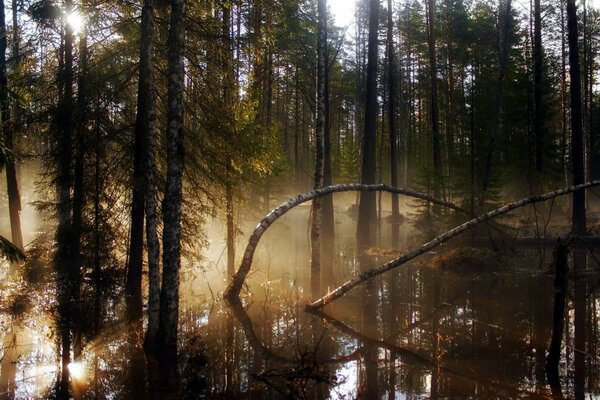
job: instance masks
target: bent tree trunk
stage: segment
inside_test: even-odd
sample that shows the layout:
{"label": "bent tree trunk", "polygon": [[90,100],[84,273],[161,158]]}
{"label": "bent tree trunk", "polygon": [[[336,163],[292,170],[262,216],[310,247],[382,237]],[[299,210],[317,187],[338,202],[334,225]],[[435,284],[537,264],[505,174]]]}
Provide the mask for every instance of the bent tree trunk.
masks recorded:
{"label": "bent tree trunk", "polygon": [[502,207],[479,216],[468,221],[439,236],[401,257],[362,273],[358,276],[342,285],[318,300],[306,306],[307,311],[317,310],[336,299],[344,295],[346,292],[378,275],[398,267],[441,244],[483,222],[507,213],[515,209],[523,207],[527,205],[544,201],[563,195],[578,191],[595,186],[600,185],[600,181],[594,181],[583,184],[569,187],[550,192],[543,195],[533,196],[510,203]]}
{"label": "bent tree trunk", "polygon": [[250,237],[240,266],[232,281],[225,292],[224,297],[228,299],[238,297],[241,289],[250,270],[254,254],[257,246],[264,232],[278,219],[292,209],[303,203],[318,197],[320,198],[334,193],[354,191],[367,192],[385,191],[391,193],[395,193],[428,201],[454,210],[466,214],[468,212],[453,204],[442,200],[437,199],[422,193],[403,188],[394,188],[388,185],[380,184],[371,185],[357,184],[341,184],[326,187],[312,192],[299,195],[289,200],[273,210],[265,217],[261,221],[257,226]]}

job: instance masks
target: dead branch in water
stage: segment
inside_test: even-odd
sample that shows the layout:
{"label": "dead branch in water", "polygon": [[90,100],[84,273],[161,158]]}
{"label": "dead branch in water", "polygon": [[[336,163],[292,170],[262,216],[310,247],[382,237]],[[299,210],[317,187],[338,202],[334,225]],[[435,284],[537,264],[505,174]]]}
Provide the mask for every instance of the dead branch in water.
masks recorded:
{"label": "dead branch in water", "polygon": [[233,298],[238,297],[244,282],[250,270],[254,254],[257,246],[264,232],[278,219],[289,211],[302,203],[334,193],[354,191],[368,192],[371,191],[382,191],[399,194],[428,201],[466,214],[468,212],[449,202],[443,201],[419,192],[403,188],[397,188],[382,184],[364,185],[366,184],[341,184],[329,186],[312,192],[299,195],[291,199],[274,209],[257,225],[249,239],[241,264],[237,272],[233,277],[232,281],[226,290],[224,296],[226,298]]}
{"label": "dead branch in water", "polygon": [[335,289],[331,292],[310,304],[306,306],[306,311],[314,311],[322,308],[327,304],[340,297],[355,287],[368,280],[383,273],[398,267],[438,246],[439,245],[464,232],[483,222],[507,213],[515,209],[523,207],[527,205],[544,201],[580,190],[600,185],[600,180],[597,180],[579,185],[561,189],[541,195],[531,196],[508,204],[502,207],[486,213],[458,226],[426,243],[401,257],[379,266],[366,271]]}

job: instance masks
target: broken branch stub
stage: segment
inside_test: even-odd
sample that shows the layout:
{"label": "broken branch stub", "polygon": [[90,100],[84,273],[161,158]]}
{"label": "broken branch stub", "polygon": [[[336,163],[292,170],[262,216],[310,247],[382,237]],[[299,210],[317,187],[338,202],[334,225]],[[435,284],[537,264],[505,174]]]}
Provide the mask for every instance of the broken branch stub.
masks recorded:
{"label": "broken branch stub", "polygon": [[250,237],[240,266],[224,294],[224,298],[233,298],[238,297],[247,276],[250,270],[256,248],[264,232],[278,219],[289,211],[302,203],[334,193],[354,191],[368,192],[369,191],[382,191],[400,194],[420,199],[452,209],[464,213],[468,213],[465,210],[449,202],[443,201],[419,192],[403,188],[397,188],[383,184],[374,184],[370,185],[360,184],[339,184],[325,187],[312,192],[299,195],[291,199],[274,209],[261,220],[254,230]]}
{"label": "broken branch stub", "polygon": [[561,189],[541,195],[533,196],[510,203],[504,206],[479,216],[464,223],[424,244],[420,247],[408,253],[401,257],[379,266],[366,271],[353,279],[345,283],[326,295],[306,306],[306,310],[310,312],[320,309],[329,303],[335,300],[362,283],[376,276],[402,265],[437,246],[483,222],[507,213],[513,210],[527,205],[544,201],[580,190],[600,185],[600,180],[597,180],[579,185]]}

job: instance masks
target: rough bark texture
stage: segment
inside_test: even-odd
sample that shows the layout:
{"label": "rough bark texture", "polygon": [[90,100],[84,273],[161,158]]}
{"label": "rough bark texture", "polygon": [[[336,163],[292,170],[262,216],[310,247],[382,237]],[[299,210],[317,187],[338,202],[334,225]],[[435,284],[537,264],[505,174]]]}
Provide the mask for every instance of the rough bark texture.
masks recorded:
{"label": "rough bark texture", "polygon": [[[364,131],[362,145],[361,183],[365,185],[375,184],[376,180],[376,128],[377,106],[377,79],[378,45],[379,0],[370,0],[367,69],[365,114]],[[360,197],[357,230],[357,242],[359,251],[369,247],[374,243],[376,215],[376,199],[375,192],[361,192]]]}
{"label": "rough bark texture", "polygon": [[[574,0],[567,0],[567,22],[569,54],[569,64],[571,104],[571,150],[572,172],[572,185],[578,185],[584,182],[584,157],[581,102],[581,87],[579,57],[576,6]],[[573,192],[572,223],[572,232],[577,235],[582,235],[586,234],[587,228],[586,229],[585,191]]]}
{"label": "rough bark texture", "polygon": [[340,297],[353,288],[374,277],[390,270],[396,268],[421,255],[467,230],[468,230],[481,223],[509,212],[515,209],[534,203],[545,201],[559,196],[578,191],[595,186],[600,185],[600,180],[587,183],[558,190],[542,195],[529,197],[515,202],[510,203],[502,207],[479,216],[465,223],[460,225],[428,242],[416,249],[399,258],[379,266],[363,272],[358,276],[340,286],[320,299],[307,306],[307,310],[310,311],[322,308],[327,304]]}
{"label": "rough bark texture", "polygon": [[425,200],[464,213],[468,212],[453,204],[434,198],[425,194],[402,188],[394,188],[388,185],[380,184],[373,185],[353,184],[340,184],[326,187],[312,192],[299,195],[291,199],[274,209],[265,217],[261,220],[254,230],[248,241],[241,264],[231,283],[225,292],[224,297],[228,299],[238,297],[243,284],[250,270],[254,254],[261,238],[265,231],[279,218],[295,207],[303,203],[311,200],[317,197],[323,197],[334,193],[354,191],[367,192],[385,191],[392,193],[396,193]]}
{"label": "rough bark texture", "polygon": [[138,103],[138,116],[137,120],[145,131],[147,142],[144,165],[146,192],[145,203],[146,237],[149,279],[148,296],[148,322],[145,340],[145,346],[152,346],[155,342],[158,329],[160,302],[160,248],[157,230],[157,196],[155,172],[156,142],[157,138],[155,96],[154,87],[153,54],[154,23],[153,14],[153,0],[145,0],[142,12],[142,18],[140,52],[140,66],[138,86],[138,99],[145,98],[143,102]]}
{"label": "rough bark texture", "polygon": [[163,269],[161,293],[160,298],[159,345],[158,349],[161,353],[170,357],[176,356],[177,348],[177,333],[179,302],[179,286],[182,186],[183,160],[184,156],[183,137],[183,127],[184,65],[183,61],[184,49],[184,16],[185,0],[173,0],[171,4],[171,20],[168,41],[168,101],[167,128],[167,179],[162,207],[164,223],[163,232]]}
{"label": "rough bark texture", "polygon": [[[325,102],[326,86],[325,82],[327,37],[326,34],[326,21],[327,15],[326,0],[318,0],[318,7],[317,65],[317,98],[316,121],[315,152],[315,164],[314,189],[317,190],[323,187],[323,176],[325,120]],[[313,200],[312,211],[311,238],[311,294],[315,298],[320,294],[321,257],[321,233],[322,211],[322,202],[320,197]]]}

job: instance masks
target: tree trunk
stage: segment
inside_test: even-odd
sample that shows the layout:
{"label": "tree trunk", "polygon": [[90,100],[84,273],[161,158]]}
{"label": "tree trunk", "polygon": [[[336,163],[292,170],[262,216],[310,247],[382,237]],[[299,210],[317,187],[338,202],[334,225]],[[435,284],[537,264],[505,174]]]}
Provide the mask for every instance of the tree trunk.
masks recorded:
{"label": "tree trunk", "polygon": [[[334,214],[333,196],[327,196],[323,198],[322,211],[322,271],[321,275],[322,279],[322,285],[330,285],[333,281],[333,272],[335,237]],[[326,66],[325,71],[324,118],[324,163],[323,186],[329,186],[333,183],[331,159],[331,118],[330,95],[330,71],[333,61],[329,55],[329,46],[326,42]],[[327,30],[325,33],[327,39]]]}
{"label": "tree trunk", "polygon": [[[577,24],[576,5],[574,0],[567,0],[567,22],[569,54],[569,66],[571,102],[571,125],[572,133],[571,142],[572,182],[574,186],[580,185],[584,180],[584,158],[581,103],[581,89],[579,57]],[[572,233],[576,235],[585,235],[587,231],[586,225],[585,195],[586,196],[585,190],[581,190],[573,193],[572,222]]]}
{"label": "tree trunk", "polygon": [[428,50],[429,54],[430,84],[430,112],[433,147],[433,173],[434,197],[439,198],[443,187],[441,152],[441,142],[438,117],[437,92],[437,71],[436,50],[435,45],[436,41],[435,36],[435,0],[428,0],[427,7]]}
{"label": "tree trunk", "polygon": [[164,198],[162,206],[164,223],[163,232],[163,270],[160,300],[160,313],[158,341],[160,353],[168,358],[176,358],[177,350],[177,336],[179,301],[179,283],[181,220],[183,159],[184,155],[183,138],[184,112],[183,108],[184,86],[184,34],[185,0],[172,0],[171,5],[171,20],[168,41],[168,82],[167,105],[167,177]]}
{"label": "tree trunk", "polygon": [[[17,107],[16,101],[13,107],[12,119],[11,117],[8,90],[6,55],[7,47],[7,37],[4,6],[4,0],[0,0],[0,109],[2,126],[3,130],[5,150],[8,156],[6,159],[6,172],[9,212],[11,231],[11,239],[13,244],[20,249],[23,250],[23,243],[20,220],[21,205],[15,166],[13,135],[17,121],[16,111]],[[9,271],[11,273],[15,272],[16,268],[16,263],[11,263]],[[17,39],[16,32],[14,38]],[[18,53],[18,44],[16,50]],[[15,51],[15,47],[13,47],[13,52]]]}
{"label": "tree trunk", "polygon": [[[57,161],[58,169],[56,182],[57,188],[57,213],[58,221],[56,234],[57,248],[55,259],[57,273],[56,275],[58,291],[58,321],[61,344],[61,375],[57,394],[59,398],[66,399],[69,395],[69,371],[68,366],[71,361],[71,330],[73,318],[73,293],[77,284],[78,271],[76,270],[77,264],[74,260],[72,235],[71,202],[72,177],[71,175],[73,128],[73,31],[69,24],[64,24],[64,40],[58,78],[59,88],[59,101],[56,117],[56,128],[58,136],[57,145]],[[73,10],[72,0],[65,0],[65,11],[69,13]]]}
{"label": "tree trunk", "polygon": [[542,77],[543,49],[542,44],[541,21],[541,13],[540,0],[534,0],[534,36],[533,51],[534,73],[534,110],[533,127],[535,142],[535,169],[540,174],[543,170],[543,158],[544,136],[544,121]]}
{"label": "tree trunk", "polygon": [[[396,104],[397,72],[395,57],[393,34],[393,17],[392,0],[388,0],[387,4],[388,8],[387,23],[387,41],[388,63],[388,104],[389,110],[388,114],[390,134],[390,159],[391,187],[398,187],[398,152],[397,121],[396,116],[397,108]],[[399,200],[397,194],[391,194],[392,237],[391,242],[392,247],[399,247]]]}
{"label": "tree trunk", "polygon": [[[222,24],[223,56],[222,60],[223,74],[223,91],[225,123],[227,134],[233,139],[235,139],[235,117],[233,111],[233,94],[236,80],[233,59],[233,51],[231,35],[231,4],[227,2],[222,5]],[[226,221],[227,275],[228,278],[233,275],[235,266],[235,227],[234,198],[233,194],[235,177],[234,174],[233,161],[230,154],[228,153],[226,169],[227,170],[225,187],[226,193]],[[235,141],[231,144],[235,148]]]}
{"label": "tree trunk", "polygon": [[[150,98],[149,94],[151,89],[146,81],[146,75],[148,68],[144,63],[148,61],[142,58],[142,53],[148,45],[148,41],[152,39],[152,35],[147,36],[141,35],[138,92],[138,109],[135,126],[132,189],[131,218],[128,262],[125,292],[127,304],[127,314],[129,321],[134,321],[142,317],[142,284],[143,250],[144,220],[146,193],[146,174],[144,161],[147,156],[148,142],[148,111]],[[147,11],[147,4],[145,4],[142,13],[142,19]],[[142,26],[143,34],[150,33],[144,30],[148,26]]]}
{"label": "tree trunk", "polygon": [[[89,99],[87,95],[88,63],[87,32],[81,32],[79,44],[79,55],[77,89],[77,126],[75,134],[74,174],[73,189],[72,242],[73,247],[74,267],[77,271],[77,278],[78,282],[74,288],[74,302],[73,317],[75,322],[80,321],[80,282],[81,278],[80,273],[82,265],[81,246],[81,238],[83,230],[83,212],[85,205],[85,191],[84,180],[85,170],[84,165],[87,142],[85,141],[88,109],[87,104]],[[73,344],[74,360],[80,359],[82,348],[82,339],[80,329],[73,331]],[[74,324],[74,329],[79,325]]]}
{"label": "tree trunk", "polygon": [[[317,97],[316,120],[315,151],[315,163],[314,190],[320,189],[323,185],[324,140],[325,132],[325,105],[326,83],[325,79],[326,73],[326,48],[327,44],[326,27],[327,10],[326,0],[318,0],[318,7],[317,65]],[[322,203],[320,198],[313,199],[312,210],[311,241],[311,294],[315,298],[320,294],[321,257],[321,237]]]}
{"label": "tree trunk", "polygon": [[[498,11],[498,75],[495,92],[495,107],[488,145],[487,155],[485,161],[484,172],[482,180],[482,192],[486,193],[490,185],[495,147],[495,143],[503,129],[503,103],[505,79],[508,62],[509,44],[509,40],[511,25],[511,4],[512,0],[500,0]],[[485,200],[482,197],[481,201]]]}
{"label": "tree trunk", "polygon": [[[377,101],[378,28],[379,18],[379,0],[370,0],[369,18],[368,51],[366,86],[366,97],[364,131],[362,143],[361,183],[366,185],[375,183],[376,179],[376,131]],[[376,197],[374,192],[361,192],[357,228],[357,248],[360,252],[374,244],[374,230],[376,219]]]}
{"label": "tree trunk", "polygon": [[154,33],[154,9],[153,0],[145,0],[142,12],[142,20],[140,50],[140,59],[138,89],[138,114],[136,122],[140,124],[140,129],[144,130],[147,145],[144,156],[144,168],[146,192],[145,201],[146,236],[149,280],[148,287],[148,323],[145,338],[145,347],[149,348],[155,345],[159,322],[160,298],[160,247],[157,230],[157,194],[155,174],[156,143],[158,134],[156,124],[156,108],[155,104],[153,47]]}

